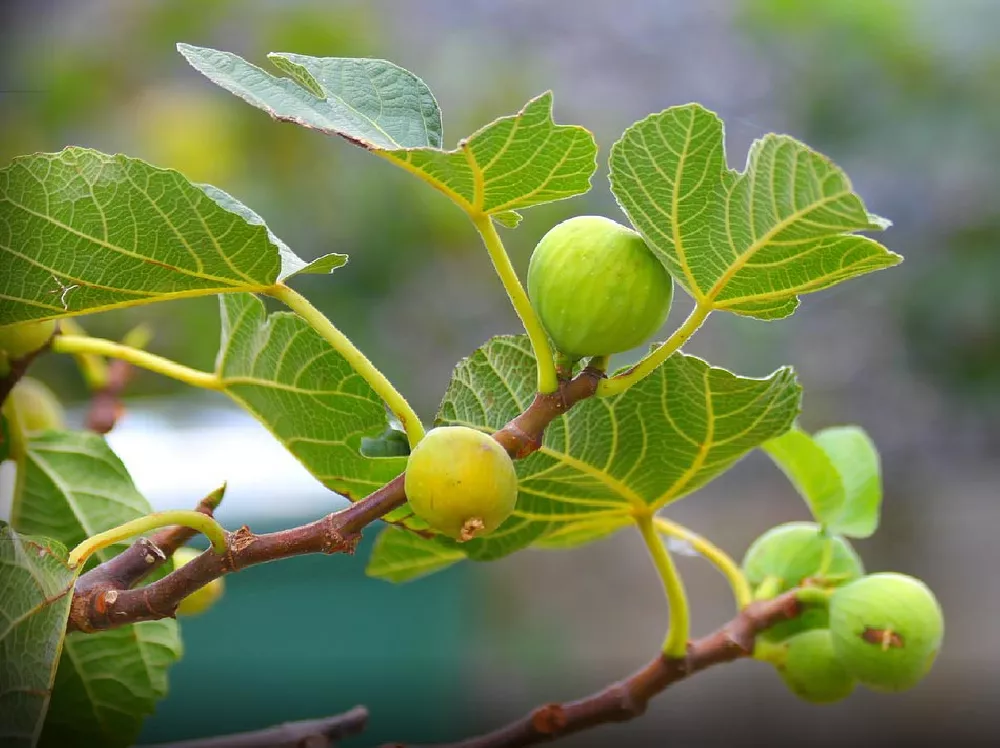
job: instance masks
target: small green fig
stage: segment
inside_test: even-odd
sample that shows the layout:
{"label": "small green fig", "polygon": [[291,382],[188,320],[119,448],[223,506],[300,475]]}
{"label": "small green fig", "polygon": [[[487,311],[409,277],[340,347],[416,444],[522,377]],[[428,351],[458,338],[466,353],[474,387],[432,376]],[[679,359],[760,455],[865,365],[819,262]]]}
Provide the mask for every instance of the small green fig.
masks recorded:
{"label": "small green fig", "polygon": [[627,351],[640,345],[663,325],[671,306],[673,283],[669,274],[638,233],[607,218],[595,216],[582,216],[569,219],[555,226],[540,240],[531,257],[528,273],[528,295],[550,337],[559,351],[575,359]]}
{"label": "small green fig", "polygon": [[513,462],[505,450],[487,434],[468,427],[452,426],[434,428],[418,443],[409,456],[404,481],[406,495],[413,511],[433,529],[457,540],[464,541],[493,531],[513,512],[517,497],[517,479]]}
{"label": "small green fig", "polygon": [[[187,616],[198,615],[205,612],[215,604],[224,592],[224,582],[223,578],[216,578],[181,601],[176,611],[178,615]],[[201,555],[199,551],[186,547],[182,547],[173,553],[174,568],[179,568]]]}
{"label": "small green fig", "polygon": [[777,665],[777,670],[788,688],[799,697],[812,703],[820,704],[837,702],[847,697],[853,691],[856,682],[835,655],[830,630],[819,628],[791,636],[783,645],[785,652],[784,661]]}
{"label": "small green fig", "polygon": [[[821,571],[828,543],[833,543],[829,566],[823,575],[841,582],[848,582],[861,576],[864,572],[861,560],[847,541],[839,536],[823,536],[818,524],[806,522],[793,522],[777,526],[767,531],[750,545],[743,562],[743,570],[749,582],[755,587],[766,583],[771,585],[771,593],[775,595],[800,585],[803,580],[816,577]],[[828,612],[821,608],[815,608],[794,619],[780,623],[766,630],[760,635],[770,641],[781,641],[795,633],[828,626]]]}
{"label": "small green fig", "polygon": [[943,615],[939,603],[929,588],[918,579],[897,573],[880,573],[864,577],[836,590],[830,600],[829,612],[834,651],[847,669],[859,682],[874,690],[895,692],[909,689],[918,683],[930,669],[942,643],[944,627]]}
{"label": "small green fig", "polygon": [[26,323],[0,327],[0,351],[7,360],[16,360],[42,347],[49,339],[55,330],[55,320],[46,320],[46,321]]}
{"label": "small green fig", "polygon": [[53,392],[41,382],[31,377],[22,377],[11,391],[9,404],[17,418],[20,427],[25,433],[63,428],[65,424],[63,407]]}

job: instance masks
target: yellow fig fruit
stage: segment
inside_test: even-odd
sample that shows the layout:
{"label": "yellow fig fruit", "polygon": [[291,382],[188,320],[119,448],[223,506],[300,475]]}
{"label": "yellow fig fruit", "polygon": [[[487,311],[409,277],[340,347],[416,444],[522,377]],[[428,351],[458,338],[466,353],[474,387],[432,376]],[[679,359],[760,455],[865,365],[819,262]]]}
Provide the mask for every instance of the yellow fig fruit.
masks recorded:
{"label": "yellow fig fruit", "polygon": [[[179,616],[190,616],[202,614],[212,607],[224,593],[224,582],[223,578],[216,578],[181,601],[176,611]],[[199,551],[186,547],[182,547],[173,554],[174,568],[179,568],[201,555]]]}
{"label": "yellow fig fruit", "polygon": [[405,490],[411,509],[433,529],[460,541],[487,534],[496,529],[514,511],[517,495],[517,479],[513,462],[503,447],[485,433],[463,426],[433,428],[416,446],[409,456],[405,476]]}
{"label": "yellow fig fruit", "polygon": [[20,428],[27,433],[63,428],[65,424],[64,409],[55,394],[43,383],[31,377],[22,377],[11,391],[9,405],[18,420]]}

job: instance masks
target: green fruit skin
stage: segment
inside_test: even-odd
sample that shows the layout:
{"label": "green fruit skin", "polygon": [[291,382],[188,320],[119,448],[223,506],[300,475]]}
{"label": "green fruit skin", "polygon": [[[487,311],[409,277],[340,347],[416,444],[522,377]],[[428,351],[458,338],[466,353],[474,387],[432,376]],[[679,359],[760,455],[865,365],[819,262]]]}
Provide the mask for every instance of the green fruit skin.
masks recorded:
{"label": "green fruit skin", "polygon": [[540,240],[531,257],[528,273],[528,295],[543,324],[559,351],[576,359],[586,356],[600,356],[630,350],[640,345],[656,332],[666,320],[672,302],[673,282],[668,272],[637,233],[607,218],[595,216],[582,216],[569,219],[555,226]]}
{"label": "green fruit skin", "polygon": [[[176,611],[179,616],[192,616],[204,613],[220,599],[224,592],[224,581],[221,577],[213,580],[181,601]],[[179,568],[199,556],[200,552],[193,549],[184,547],[177,550],[173,556],[175,568]]]}
{"label": "green fruit skin", "polygon": [[406,495],[413,511],[433,529],[455,539],[462,540],[492,532],[513,512],[517,497],[517,478],[513,462],[505,450],[489,435],[467,427],[453,426],[433,428],[415,447],[409,457],[404,481]]}
{"label": "green fruit skin", "polygon": [[49,339],[55,330],[56,323],[53,319],[40,322],[24,323],[10,326],[0,327],[0,350],[8,360],[16,360],[42,347]]}
{"label": "green fruit skin", "polygon": [[65,424],[64,411],[62,405],[52,391],[41,382],[30,377],[23,377],[10,393],[10,405],[22,430],[28,433],[63,428]]}
{"label": "green fruit skin", "polygon": [[[864,577],[836,590],[831,598],[829,610],[834,649],[842,663],[857,680],[873,690],[891,692],[903,691],[916,685],[928,672],[941,646],[944,630],[943,612],[931,590],[919,579],[896,573],[880,573]],[[881,640],[881,632],[890,632],[886,640]]]}
{"label": "green fruit skin", "polygon": [[[793,522],[777,526],[767,531],[751,544],[743,560],[743,570],[749,582],[755,587],[771,577],[781,581],[774,593],[779,594],[801,584],[803,580],[814,577],[821,568],[827,537],[821,536],[819,524],[804,522]],[[826,575],[848,582],[861,577],[864,571],[861,559],[846,540],[839,536],[832,536],[835,548]],[[828,626],[828,614],[825,609],[811,609],[800,617],[777,624],[760,635],[770,641],[781,641],[797,633]]]}
{"label": "green fruit skin", "polygon": [[806,701],[817,704],[833,703],[842,700],[851,694],[856,684],[855,680],[836,656],[830,630],[819,628],[794,635],[785,642],[786,659],[777,669],[786,686],[795,694]]}

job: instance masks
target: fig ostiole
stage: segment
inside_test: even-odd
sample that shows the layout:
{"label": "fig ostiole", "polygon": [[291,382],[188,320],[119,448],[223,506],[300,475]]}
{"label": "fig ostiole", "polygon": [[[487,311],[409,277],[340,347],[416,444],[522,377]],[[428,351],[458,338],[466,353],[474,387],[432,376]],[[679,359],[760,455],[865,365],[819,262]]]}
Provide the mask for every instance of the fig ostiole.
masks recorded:
{"label": "fig ostiole", "polygon": [[[177,609],[177,614],[183,616],[190,616],[202,614],[212,607],[224,593],[224,581],[221,577],[210,582],[182,600]],[[186,547],[182,547],[173,554],[174,569],[179,568],[201,555],[199,551]]]}
{"label": "fig ostiole", "polygon": [[806,701],[817,704],[833,703],[850,696],[857,682],[840,661],[835,652],[830,631],[824,628],[819,628],[792,635],[782,645],[783,653],[774,666],[789,690]]}
{"label": "fig ostiole", "polygon": [[942,643],[944,628],[943,615],[939,604],[931,590],[920,580],[899,573],[881,573],[863,577],[838,589],[832,595],[829,608],[830,625],[835,653],[848,671],[861,683],[873,690],[892,692],[906,690],[916,685],[929,671]]}
{"label": "fig ostiole", "polygon": [[517,478],[513,462],[505,450],[488,434],[464,426],[445,426],[432,429],[414,448],[408,459],[404,482],[406,495],[412,510],[434,530],[462,542],[492,532],[510,516],[514,509],[517,497]]}
{"label": "fig ostiole", "polygon": [[558,351],[573,359],[589,356],[603,356],[633,349],[649,339],[665,322],[671,306],[673,287],[672,278],[638,233],[607,218],[596,216],[581,216],[569,219],[555,226],[540,240],[531,257],[527,281],[529,298]]}
{"label": "fig ostiole", "polygon": [[11,413],[16,419],[21,430],[26,433],[30,433],[63,428],[65,424],[64,409],[55,394],[43,383],[31,377],[22,377],[11,391],[8,402],[5,406],[5,412]]}

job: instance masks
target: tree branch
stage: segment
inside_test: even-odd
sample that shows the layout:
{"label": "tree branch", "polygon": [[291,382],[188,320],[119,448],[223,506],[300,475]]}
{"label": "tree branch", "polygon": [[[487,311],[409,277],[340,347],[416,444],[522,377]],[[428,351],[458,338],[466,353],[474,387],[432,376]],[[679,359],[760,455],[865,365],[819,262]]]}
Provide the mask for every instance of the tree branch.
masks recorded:
{"label": "tree branch", "polygon": [[[798,590],[793,590],[770,600],[753,602],[731,621],[710,635],[689,643],[686,658],[670,658],[660,655],[631,676],[587,697],[572,702],[548,704],[537,708],[523,718],[493,732],[435,748],[519,748],[553,740],[606,723],[627,721],[642,715],[651,699],[671,685],[705,668],[752,655],[757,634],[778,623],[798,617],[805,606],[798,600]],[[397,743],[382,748],[407,748],[405,744]]]}
{"label": "tree branch", "polygon": [[146,747],[149,748],[329,748],[342,739],[361,732],[367,723],[368,713],[364,707],[358,706],[342,714],[320,719],[286,723],[263,730],[203,739],[199,739]]}
{"label": "tree branch", "polygon": [[25,375],[29,367],[37,357],[50,349],[54,337],[59,333],[56,329],[45,343],[39,348],[18,359],[10,359],[8,372],[0,378],[0,408],[4,404],[14,387]]}
{"label": "tree branch", "polygon": [[[82,576],[75,589],[67,627],[71,631],[94,632],[141,621],[173,617],[181,600],[216,578],[253,565],[304,554],[353,552],[364,527],[405,503],[404,473],[348,508],[302,526],[258,536],[245,526],[227,536],[227,550],[223,554],[207,551],[189,563],[145,587],[128,589],[165,560],[167,554],[162,544],[156,544],[164,559],[159,559],[146,542],[138,541],[127,551],[129,558],[116,563],[117,557]],[[572,380],[561,382],[558,390],[550,394],[538,394],[525,411],[492,436],[515,458],[525,457],[540,448],[545,427],[580,401],[594,395],[604,373],[588,367]]]}

